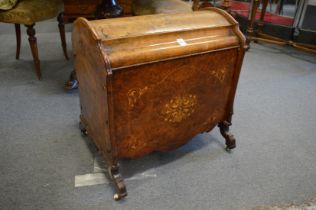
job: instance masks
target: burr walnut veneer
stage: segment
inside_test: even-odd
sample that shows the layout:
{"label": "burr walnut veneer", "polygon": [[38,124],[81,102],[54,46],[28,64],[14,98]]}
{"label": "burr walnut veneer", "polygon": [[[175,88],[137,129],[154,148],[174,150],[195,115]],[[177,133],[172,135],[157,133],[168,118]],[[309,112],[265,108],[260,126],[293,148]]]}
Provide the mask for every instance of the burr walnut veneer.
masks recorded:
{"label": "burr walnut veneer", "polygon": [[167,151],[175,149],[184,144],[199,133],[210,131],[214,126],[218,125],[222,134],[226,140],[227,149],[235,148],[235,139],[229,132],[233,110],[233,102],[244,54],[245,39],[239,30],[237,22],[223,10],[213,8],[208,10],[176,14],[162,14],[90,21],[80,18],[75,21],[73,31],[73,42],[75,67],[79,84],[79,91],[81,107],[81,130],[91,138],[96,145],[108,164],[109,172],[117,188],[114,198],[119,199],[127,195],[126,189],[122,178],[119,172],[118,158],[137,158],[155,151]]}

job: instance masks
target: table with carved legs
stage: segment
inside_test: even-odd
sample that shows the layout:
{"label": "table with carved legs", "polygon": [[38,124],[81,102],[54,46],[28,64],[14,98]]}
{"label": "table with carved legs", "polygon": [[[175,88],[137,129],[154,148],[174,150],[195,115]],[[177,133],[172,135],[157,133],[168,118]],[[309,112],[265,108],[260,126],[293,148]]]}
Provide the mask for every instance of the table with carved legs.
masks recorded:
{"label": "table with carved legs", "polygon": [[[122,8],[118,4],[116,0],[103,0],[100,4],[98,0],[64,0],[64,13],[63,17],[65,22],[71,22],[79,17],[84,17],[88,19],[101,19],[119,17],[122,13]],[[77,89],[77,83],[75,70],[73,70],[68,81],[64,84],[66,89]]]}

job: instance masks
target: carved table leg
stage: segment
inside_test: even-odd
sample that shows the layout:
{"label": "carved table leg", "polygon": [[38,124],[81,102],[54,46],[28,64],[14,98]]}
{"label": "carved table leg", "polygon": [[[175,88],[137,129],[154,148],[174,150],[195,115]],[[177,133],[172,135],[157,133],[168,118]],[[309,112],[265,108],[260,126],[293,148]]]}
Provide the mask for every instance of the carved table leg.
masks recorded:
{"label": "carved table leg", "polygon": [[35,36],[35,31],[33,27],[36,24],[31,24],[33,25],[26,25],[27,29],[27,35],[30,37],[28,38],[32,53],[34,63],[37,76],[40,81],[41,77],[40,62],[38,56],[37,40]]}
{"label": "carved table leg", "polygon": [[231,126],[231,123],[227,121],[224,121],[218,124],[219,129],[220,127],[220,132],[223,137],[224,137],[226,141],[226,145],[228,150],[234,149],[236,146],[236,141],[234,137],[229,131],[229,126]]}
{"label": "carved table leg", "polygon": [[261,33],[264,25],[264,18],[266,13],[266,9],[268,4],[268,0],[263,0],[262,3],[262,7],[259,21],[258,26],[258,32],[256,33]]}
{"label": "carved table leg", "polygon": [[127,196],[127,193],[123,178],[119,172],[119,165],[117,164],[113,164],[113,165],[109,167],[108,171],[110,176],[113,180],[117,190],[117,194],[116,192],[113,197],[115,200],[119,200]]}
{"label": "carved table leg", "polygon": [[251,5],[251,12],[249,14],[248,19],[247,34],[246,38],[247,50],[249,49],[250,43],[253,39],[254,36],[256,35],[254,29],[254,25],[256,20],[255,20],[257,9],[259,4],[259,0],[252,0]]}

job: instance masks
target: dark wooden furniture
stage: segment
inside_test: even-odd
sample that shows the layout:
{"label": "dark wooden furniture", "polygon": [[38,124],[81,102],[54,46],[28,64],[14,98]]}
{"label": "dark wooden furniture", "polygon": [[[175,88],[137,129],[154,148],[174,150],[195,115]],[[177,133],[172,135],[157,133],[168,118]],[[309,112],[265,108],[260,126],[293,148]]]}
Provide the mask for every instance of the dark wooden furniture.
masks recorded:
{"label": "dark wooden furniture", "polygon": [[233,103],[244,54],[245,38],[239,30],[238,23],[227,13],[222,10],[214,8],[208,10],[177,14],[163,14],[89,21],[81,17],[75,21],[73,28],[73,41],[74,63],[79,83],[79,92],[81,108],[80,125],[82,132],[90,137],[96,145],[106,161],[111,176],[117,189],[114,199],[118,200],[127,195],[123,179],[119,172],[119,158],[138,158],[155,151],[167,151],[172,150],[184,144],[197,134],[211,130],[214,126],[218,125],[229,149],[236,148],[235,139],[229,132],[233,110]]}
{"label": "dark wooden furniture", "polygon": [[68,22],[73,20],[79,17],[85,17],[89,19],[100,19],[120,16],[122,13],[122,9],[118,4],[116,0],[103,0],[100,4],[100,0],[64,0],[64,17],[66,22]]}
{"label": "dark wooden furniture", "polygon": [[251,11],[249,15],[249,23],[247,29],[247,44],[249,45],[251,41],[257,42],[260,41],[281,45],[287,45],[306,51],[313,53],[316,53],[316,45],[310,44],[301,43],[297,42],[293,39],[294,37],[293,33],[294,33],[295,29],[293,25],[294,23],[294,18],[292,22],[293,23],[289,27],[293,32],[292,31],[292,36],[288,39],[284,39],[274,36],[268,34],[263,32],[263,28],[265,24],[266,9],[268,4],[268,0],[262,0],[262,9],[260,12],[260,16],[257,25],[257,27],[255,27],[256,21],[256,16],[260,0],[252,0],[252,4]]}
{"label": "dark wooden furniture", "polygon": [[[99,0],[64,0],[65,16],[66,20],[70,19],[72,20],[79,17],[84,17],[88,19],[99,19],[119,16],[124,15],[122,16],[141,15],[159,13],[172,13],[184,11],[190,11],[190,4],[185,2],[181,0],[103,0],[101,5]],[[115,15],[100,16],[97,12],[98,8],[104,11],[115,11],[111,13]],[[197,10],[199,3],[200,5],[200,0],[193,0],[193,5]],[[209,5],[206,0],[202,0],[202,5]],[[117,12],[120,11],[121,13]]]}
{"label": "dark wooden furniture", "polygon": [[[100,0],[64,0],[64,13],[63,17],[65,23],[74,21],[77,17],[84,17],[88,19],[97,19],[112,18],[116,17],[121,16],[123,11],[121,7],[116,0],[103,0],[100,4]],[[78,85],[77,83],[76,74],[75,70],[71,72],[69,79],[65,83],[64,87],[68,90],[77,89]],[[120,0],[128,11],[131,10],[127,8],[129,5],[127,0]]]}
{"label": "dark wooden furniture", "polygon": [[20,25],[22,24],[26,26],[27,30],[26,30],[33,58],[36,74],[39,80],[42,77],[40,65],[39,55],[37,45],[37,40],[35,31],[34,27],[37,22],[57,17],[59,24],[58,24],[62,46],[65,58],[68,59],[65,37],[65,32],[63,19],[62,6],[62,0],[20,0],[14,8],[10,10],[4,11],[0,11],[0,22],[10,23],[15,25],[16,38],[17,42],[16,55],[16,59],[19,59],[20,55],[21,39],[21,30]]}
{"label": "dark wooden furniture", "polygon": [[[191,7],[189,3],[186,3],[181,0],[119,0],[117,1],[113,1],[116,6],[118,2],[122,6],[123,10],[123,14],[115,13],[119,16],[144,15],[162,13],[170,13],[189,12],[193,10],[197,10],[201,8],[209,7],[213,6],[205,0],[202,1],[198,0],[193,0]],[[96,14],[97,9],[99,0],[64,0],[65,8],[65,21],[73,20],[79,17],[84,17],[88,19],[97,19],[99,18]],[[76,77],[76,73],[77,72],[73,71],[70,76],[68,81],[66,81],[65,85],[65,89],[70,90],[77,89],[78,83]],[[107,11],[106,7],[112,8],[113,3],[111,4],[104,4],[104,7]],[[102,18],[112,18],[118,16],[112,16],[110,15]]]}
{"label": "dark wooden furniture", "polygon": [[145,15],[163,13],[181,13],[188,12],[192,11],[191,7],[192,7],[189,3],[182,0],[133,0],[132,9],[133,15],[139,16],[140,15]]}

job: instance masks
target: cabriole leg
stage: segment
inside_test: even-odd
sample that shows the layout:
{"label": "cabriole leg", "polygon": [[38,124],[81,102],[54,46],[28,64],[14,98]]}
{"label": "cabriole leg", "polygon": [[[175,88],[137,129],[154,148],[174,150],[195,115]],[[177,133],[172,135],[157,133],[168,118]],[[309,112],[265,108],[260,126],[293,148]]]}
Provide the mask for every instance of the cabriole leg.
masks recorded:
{"label": "cabriole leg", "polygon": [[[119,165],[117,161],[113,161],[112,157],[111,160],[107,165],[110,165],[110,167],[108,167],[108,172],[109,176],[112,180],[114,183],[116,188],[116,192],[113,196],[114,199],[118,201],[119,200],[127,196],[127,193],[123,178],[119,172]],[[88,135],[88,127],[87,122],[82,114],[81,116],[80,114],[80,122],[79,126],[81,131],[83,135]],[[98,147],[95,148],[98,150]]]}
{"label": "cabriole leg", "polygon": [[119,172],[119,165],[117,164],[112,164],[114,165],[110,166],[108,170],[109,174],[115,185],[117,190],[117,193],[114,194],[113,198],[118,201],[119,200],[127,196],[127,193],[123,178]]}
{"label": "cabriole leg", "polygon": [[251,12],[249,13],[248,22],[246,40],[246,45],[247,50],[248,50],[250,46],[250,42],[253,40],[256,35],[254,29],[255,19],[258,6],[260,2],[258,1],[260,0],[252,0],[251,5]]}
{"label": "cabriole leg", "polygon": [[236,141],[234,137],[229,131],[229,126],[231,126],[231,123],[227,121],[223,121],[218,124],[219,129],[220,127],[220,132],[223,137],[225,138],[226,142],[226,147],[227,145],[226,149],[230,150],[235,148],[236,146]]}

